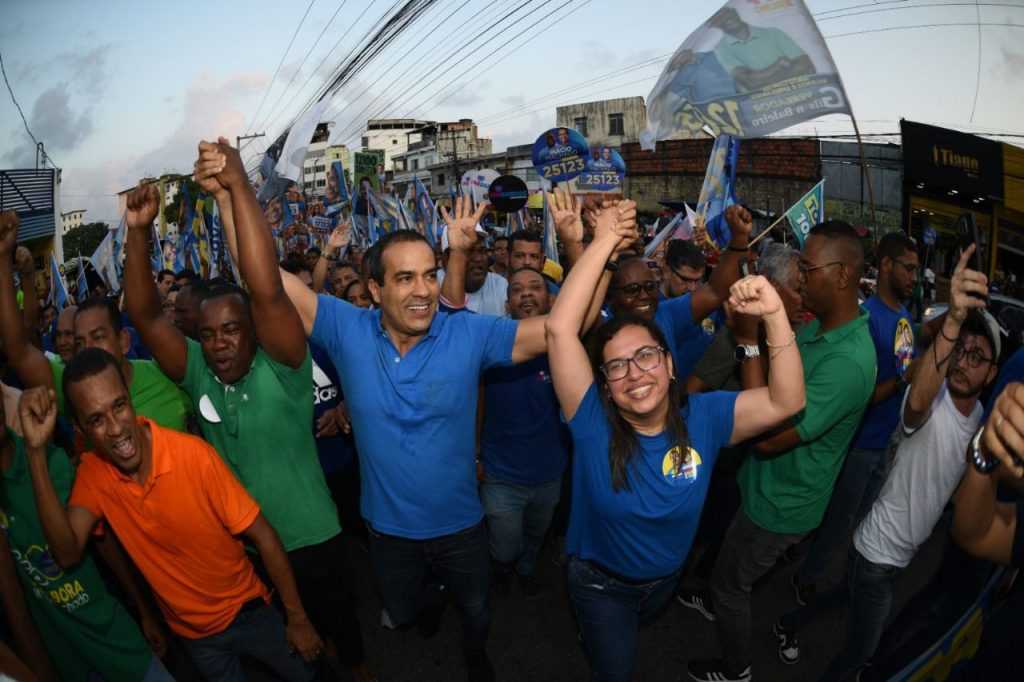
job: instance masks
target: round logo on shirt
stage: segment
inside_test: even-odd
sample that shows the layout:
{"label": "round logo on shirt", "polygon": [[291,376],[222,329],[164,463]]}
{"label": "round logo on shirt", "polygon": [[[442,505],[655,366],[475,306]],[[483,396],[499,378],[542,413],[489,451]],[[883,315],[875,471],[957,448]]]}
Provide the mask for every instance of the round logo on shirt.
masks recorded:
{"label": "round logo on shirt", "polygon": [[681,479],[687,482],[691,482],[697,479],[702,460],[698,452],[693,447],[688,447],[687,452],[682,461],[682,465],[678,473],[675,471],[674,462],[675,456],[679,451],[679,447],[675,446],[666,452],[663,458],[662,467],[663,476],[668,480],[673,482]]}
{"label": "round logo on shirt", "polygon": [[710,317],[706,317],[701,323],[701,327],[705,334],[713,336],[716,332],[716,327],[715,320]]}
{"label": "round logo on shirt", "polygon": [[914,338],[913,331],[907,318],[900,318],[897,325],[894,342],[894,353],[897,359],[897,367],[898,373],[902,376],[913,360],[914,342]]}

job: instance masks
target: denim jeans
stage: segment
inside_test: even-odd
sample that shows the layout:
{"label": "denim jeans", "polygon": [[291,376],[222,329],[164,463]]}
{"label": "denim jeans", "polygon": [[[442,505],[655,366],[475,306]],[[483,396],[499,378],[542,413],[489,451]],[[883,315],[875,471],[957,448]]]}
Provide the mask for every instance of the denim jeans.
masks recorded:
{"label": "denim jeans", "polygon": [[713,571],[711,586],[717,629],[724,660],[730,672],[742,670],[751,664],[751,590],[754,583],[774,566],[779,556],[788,548],[801,540],[805,534],[780,534],[763,529],[756,525],[741,508],[737,513],[727,533]]}
{"label": "denim jeans", "polygon": [[369,527],[370,555],[384,604],[393,623],[398,626],[414,623],[420,610],[431,605],[426,602],[432,591],[426,589],[428,579],[432,574],[444,584],[454,597],[462,613],[464,653],[468,656],[484,652],[490,624],[490,614],[488,597],[490,562],[486,533],[482,522],[460,532],[434,538],[418,540],[383,534]]}
{"label": "denim jeans", "polygon": [[852,448],[847,455],[823,520],[815,535],[803,564],[798,573],[798,582],[804,585],[817,584],[827,572],[831,559],[848,546],[854,529],[867,513],[877,497],[885,480],[887,465],[887,449],[864,449]]}
{"label": "denim jeans", "polygon": [[831,662],[821,680],[842,680],[852,675],[874,655],[883,633],[893,605],[894,582],[901,569],[895,566],[872,563],[855,550],[851,549],[848,573],[848,580],[850,601],[848,615],[846,642],[843,651]]}
{"label": "denim jeans", "polygon": [[281,678],[290,682],[304,682],[316,678],[315,667],[306,663],[299,654],[290,652],[286,637],[285,624],[280,614],[272,607],[264,604],[254,605],[250,601],[225,631],[199,639],[184,640],[185,646],[197,667],[206,679],[221,682],[243,682],[247,679],[242,669],[240,657],[244,655],[259,661],[271,668]]}
{"label": "denim jeans", "polygon": [[630,682],[633,673],[640,625],[650,621],[670,601],[678,585],[680,572],[646,583],[635,584],[624,582],[608,574],[590,562],[571,556],[568,567],[568,584],[570,596],[581,632],[584,646],[591,669],[591,681],[596,682]]}
{"label": "denim jeans", "polygon": [[518,485],[486,478],[479,489],[487,521],[492,559],[501,564],[515,564],[516,572],[523,577],[533,575],[538,554],[560,497],[561,481],[561,477],[552,481],[532,486]]}

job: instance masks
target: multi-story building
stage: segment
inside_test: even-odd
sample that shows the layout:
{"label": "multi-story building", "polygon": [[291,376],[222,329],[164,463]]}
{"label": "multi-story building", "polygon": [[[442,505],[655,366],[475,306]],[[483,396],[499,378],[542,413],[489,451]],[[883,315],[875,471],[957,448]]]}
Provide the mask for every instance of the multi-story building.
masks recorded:
{"label": "multi-story building", "polygon": [[80,226],[84,223],[85,209],[74,209],[69,211],[61,213],[60,218],[61,236],[67,234],[67,232]]}
{"label": "multi-story building", "polygon": [[435,122],[414,119],[370,119],[367,123],[367,128],[361,139],[361,146],[363,150],[381,150],[385,153],[384,165],[386,171],[393,170],[392,163],[393,156],[407,151],[410,143],[419,141],[419,136],[407,134],[429,126]]}
{"label": "multi-story building", "polygon": [[478,126],[470,119],[460,119],[459,121],[434,123],[408,132],[407,151],[392,156],[394,176],[393,183],[397,189],[404,190],[404,185],[417,176],[432,193],[445,193],[448,186],[443,182],[436,187],[432,175],[433,168],[451,164],[453,168],[466,160],[465,168],[482,167],[475,164],[477,160],[492,154],[492,139],[479,137]]}
{"label": "multi-story building", "polygon": [[593,145],[597,144],[618,147],[626,143],[637,142],[641,131],[646,127],[646,108],[642,97],[628,97],[561,106],[556,108],[556,126],[576,129]]}

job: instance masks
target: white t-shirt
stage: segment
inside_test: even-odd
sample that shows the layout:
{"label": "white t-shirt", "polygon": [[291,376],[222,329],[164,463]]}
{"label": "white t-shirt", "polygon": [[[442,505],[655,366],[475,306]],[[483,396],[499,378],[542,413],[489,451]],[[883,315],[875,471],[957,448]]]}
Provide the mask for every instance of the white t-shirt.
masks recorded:
{"label": "white t-shirt", "polygon": [[915,430],[908,430],[902,420],[909,390],[901,406],[899,439],[893,465],[878,498],[854,533],[854,546],[861,555],[871,562],[903,568],[909,564],[921,544],[928,538],[959,483],[964,472],[966,449],[980,423],[983,411],[981,404],[976,404],[970,416],[965,417],[955,406],[944,382],[925,422]]}
{"label": "white t-shirt", "polygon": [[[505,317],[507,313],[506,307],[508,283],[505,278],[492,272],[488,272],[484,283],[479,290],[471,293],[467,292],[467,309],[476,313]],[[443,284],[445,274],[443,270],[438,270],[438,281],[439,285]]]}

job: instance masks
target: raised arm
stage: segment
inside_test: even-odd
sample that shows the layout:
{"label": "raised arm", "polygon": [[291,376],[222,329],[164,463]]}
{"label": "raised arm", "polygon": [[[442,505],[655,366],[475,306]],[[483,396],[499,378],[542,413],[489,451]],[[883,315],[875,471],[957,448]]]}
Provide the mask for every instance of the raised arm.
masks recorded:
{"label": "raised arm", "polygon": [[806,405],[802,363],[793,332],[778,294],[765,277],[759,276],[748,276],[733,285],[729,303],[738,313],[758,316],[764,320],[769,354],[769,374],[767,387],[743,390],[737,398],[734,410],[734,426],[730,444],[739,443],[778,425],[801,410]]}
{"label": "raised arm", "polygon": [[731,286],[741,277],[740,264],[748,255],[748,247],[749,237],[753,228],[753,219],[748,210],[737,204],[726,209],[725,218],[729,225],[731,233],[731,239],[726,250],[722,252],[718,265],[714,269],[708,283],[695,291],[692,296],[692,319],[698,322],[706,318],[729,298]]}
{"label": "raised arm", "polygon": [[39,518],[52,556],[61,568],[68,568],[80,562],[91,532],[97,521],[88,511],[78,507],[64,508],[53,486],[48,469],[46,445],[52,438],[57,414],[56,396],[53,390],[45,387],[33,387],[24,392],[19,403],[19,413],[26,443],[28,465]]}
{"label": "raised arm", "polygon": [[569,270],[583,253],[583,245],[584,229],[582,218],[584,203],[583,197],[579,197],[571,194],[563,187],[558,187],[553,193],[549,194],[549,206],[559,241],[564,245],[567,263]]}
{"label": "raised arm", "polygon": [[308,352],[303,321],[287,294],[280,274],[271,233],[246,174],[237,150],[231,148],[223,137],[218,143],[201,142],[199,146],[200,155],[196,165],[196,181],[214,178],[230,193],[237,248],[240,257],[237,263],[250,293],[254,326],[261,346],[276,361],[294,368],[300,367]]}
{"label": "raised arm", "polygon": [[939,391],[946,376],[953,350],[958,340],[961,327],[971,309],[984,308],[985,301],[970,295],[971,292],[988,296],[987,277],[982,273],[968,269],[969,259],[975,248],[973,244],[961,254],[951,281],[949,311],[945,318],[942,326],[924,355],[916,370],[904,408],[903,423],[908,429],[916,429],[927,420],[934,400]]}
{"label": "raised arm", "polygon": [[16,237],[19,221],[17,214],[13,211],[0,212],[0,345],[4,350],[12,367],[25,387],[37,386],[54,387],[53,374],[49,363],[40,349],[30,343],[28,332],[25,328],[21,314],[18,309],[16,293],[14,287],[12,262],[16,246]]}
{"label": "raised arm", "polygon": [[126,254],[124,277],[124,304],[130,319],[162,370],[172,381],[179,382],[184,380],[187,363],[187,346],[185,337],[181,332],[163,312],[158,290],[154,281],[150,257],[152,250],[152,223],[160,208],[160,197],[157,188],[151,184],[143,185],[130,192],[127,198],[126,223],[128,233],[125,246]]}
{"label": "raised arm", "polygon": [[446,304],[456,307],[464,306],[466,301],[465,282],[469,257],[469,253],[477,243],[476,227],[489,204],[483,203],[474,211],[469,197],[461,196],[456,198],[453,210],[455,214],[450,214],[445,206],[441,206],[440,211],[447,226],[446,230],[449,251],[440,295]]}
{"label": "raised arm", "polygon": [[23,324],[31,342],[41,348],[39,329],[40,310],[38,296],[35,286],[36,274],[32,254],[28,249],[22,246],[17,248],[15,256],[15,262],[20,282],[20,288],[23,294]]}
{"label": "raised arm", "polygon": [[[346,251],[349,245],[351,229],[351,221],[347,219],[342,219],[332,232],[328,239],[325,251],[318,260],[312,273],[313,291],[318,294],[324,291],[326,281],[328,273],[328,265],[331,260],[338,260]],[[341,292],[334,292],[336,296],[340,296]]]}

